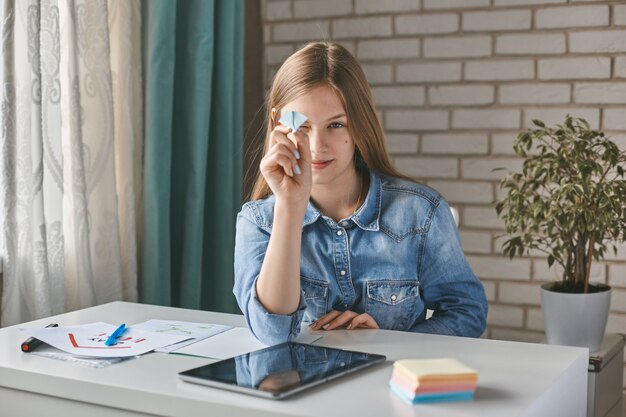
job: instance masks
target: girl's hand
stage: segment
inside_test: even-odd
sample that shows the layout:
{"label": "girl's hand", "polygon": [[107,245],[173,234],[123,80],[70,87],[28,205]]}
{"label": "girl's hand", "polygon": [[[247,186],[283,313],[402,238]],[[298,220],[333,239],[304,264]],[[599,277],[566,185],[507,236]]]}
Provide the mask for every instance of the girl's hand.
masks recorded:
{"label": "girl's hand", "polygon": [[342,312],[333,310],[317,320],[310,325],[310,330],[331,330],[339,328],[343,328],[350,330],[361,328],[370,329],[378,329],[379,327],[375,320],[370,315],[366,313],[359,314],[349,310]]}
{"label": "girl's hand", "polygon": [[300,204],[305,208],[310,196],[312,184],[311,161],[311,156],[308,136],[300,131],[292,132],[290,128],[279,124],[272,132],[270,138],[270,148],[262,160],[260,166],[261,173],[278,201],[283,201],[289,204]]}

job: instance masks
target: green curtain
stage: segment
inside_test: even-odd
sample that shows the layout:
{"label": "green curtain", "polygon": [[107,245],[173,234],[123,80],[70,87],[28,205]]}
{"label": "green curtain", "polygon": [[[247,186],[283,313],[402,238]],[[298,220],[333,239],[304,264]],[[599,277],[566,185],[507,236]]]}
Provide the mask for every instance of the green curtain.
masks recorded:
{"label": "green curtain", "polygon": [[243,33],[244,21],[243,0],[144,0],[142,4],[142,26],[144,57],[145,139],[142,244],[142,256],[138,298],[145,303],[229,312],[240,312],[232,294],[235,221],[241,202],[242,157]]}

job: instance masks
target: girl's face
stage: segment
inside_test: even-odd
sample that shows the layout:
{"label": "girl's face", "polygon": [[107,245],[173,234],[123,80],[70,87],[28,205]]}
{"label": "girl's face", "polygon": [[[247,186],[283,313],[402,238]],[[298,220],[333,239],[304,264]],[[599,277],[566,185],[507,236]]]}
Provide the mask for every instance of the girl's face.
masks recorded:
{"label": "girl's face", "polygon": [[356,170],[354,162],[355,145],[348,131],[347,124],[348,122],[346,112],[339,98],[333,89],[326,85],[319,85],[283,107],[282,112],[289,110],[294,110],[307,116],[308,120],[300,127],[300,131],[308,135],[310,143],[312,166],[312,177],[313,185],[327,185],[333,187],[344,187],[350,185],[356,174]]}

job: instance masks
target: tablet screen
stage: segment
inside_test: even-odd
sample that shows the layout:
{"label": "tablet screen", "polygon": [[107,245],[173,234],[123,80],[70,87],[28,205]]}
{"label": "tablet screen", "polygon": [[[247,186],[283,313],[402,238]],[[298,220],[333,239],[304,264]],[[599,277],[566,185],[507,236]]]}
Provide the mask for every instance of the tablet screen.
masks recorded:
{"label": "tablet screen", "polygon": [[385,356],[298,343],[294,342],[287,342],[183,372],[178,375],[186,381],[272,398],[282,398],[306,388],[355,371],[385,360]]}

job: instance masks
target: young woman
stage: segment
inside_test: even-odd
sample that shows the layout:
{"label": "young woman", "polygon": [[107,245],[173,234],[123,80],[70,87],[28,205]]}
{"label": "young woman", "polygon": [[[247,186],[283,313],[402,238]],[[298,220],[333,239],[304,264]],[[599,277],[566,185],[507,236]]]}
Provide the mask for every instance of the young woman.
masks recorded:
{"label": "young woman", "polygon": [[[408,179],[393,168],[386,151],[382,129],[377,118],[369,87],[360,65],[346,49],[335,42],[310,43],[289,57],[276,74],[267,104],[269,111],[264,155],[251,200],[243,206],[237,221],[234,294],[252,332],[264,343],[272,344],[293,339],[299,333],[302,320],[310,323],[313,330],[376,328],[476,337],[485,330],[487,306],[484,288],[466,262],[449,206],[436,191]],[[289,110],[307,116],[306,122],[295,132],[278,121]],[[433,310],[432,318],[426,319],[426,309]]]}

